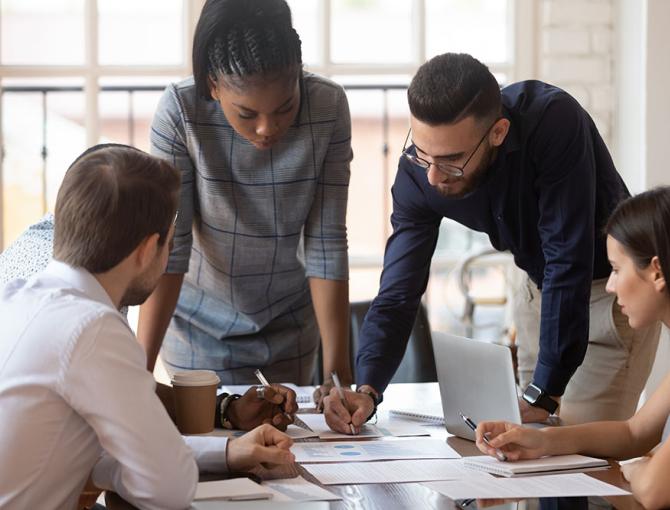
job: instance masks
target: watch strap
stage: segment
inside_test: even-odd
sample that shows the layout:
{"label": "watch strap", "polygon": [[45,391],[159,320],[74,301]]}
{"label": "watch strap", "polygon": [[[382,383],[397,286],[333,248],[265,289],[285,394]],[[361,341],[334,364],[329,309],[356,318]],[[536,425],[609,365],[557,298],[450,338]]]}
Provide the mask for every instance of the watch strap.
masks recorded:
{"label": "watch strap", "polygon": [[230,404],[242,396],[238,394],[229,394],[221,401],[219,409],[220,409],[220,423],[222,428],[230,430],[234,428],[233,424],[229,419],[227,415],[229,408]]}
{"label": "watch strap", "polygon": [[555,413],[559,405],[560,404],[550,397],[544,390],[540,390],[540,395],[532,403],[529,399],[525,399],[530,405],[541,408],[545,410],[551,415]]}

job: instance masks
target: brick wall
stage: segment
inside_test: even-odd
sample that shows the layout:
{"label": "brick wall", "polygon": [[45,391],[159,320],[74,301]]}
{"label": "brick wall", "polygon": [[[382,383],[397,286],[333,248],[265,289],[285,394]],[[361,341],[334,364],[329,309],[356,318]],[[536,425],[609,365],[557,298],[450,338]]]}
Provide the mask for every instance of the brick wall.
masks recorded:
{"label": "brick wall", "polygon": [[615,93],[613,65],[614,43],[614,24],[615,0],[539,0],[539,37],[540,45],[538,49],[539,75],[540,79],[557,85],[569,92],[589,111],[606,143],[612,149]]}

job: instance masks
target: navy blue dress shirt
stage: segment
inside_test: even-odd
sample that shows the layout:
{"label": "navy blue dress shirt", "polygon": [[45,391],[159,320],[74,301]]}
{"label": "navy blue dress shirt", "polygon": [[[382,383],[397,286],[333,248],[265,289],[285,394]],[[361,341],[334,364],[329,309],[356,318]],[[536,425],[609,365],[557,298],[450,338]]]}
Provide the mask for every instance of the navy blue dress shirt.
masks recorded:
{"label": "navy blue dress shirt", "polygon": [[458,199],[441,196],[428,182],[425,171],[401,157],[393,188],[392,234],[387,243],[380,289],[362,325],[356,363],[357,383],[370,385],[381,392],[385,389],[402,359],[419,304],[428,282],[431,259],[435,249],[442,217],[450,218],[476,231],[486,232],[494,249],[511,251],[517,266],[525,271],[542,292],[539,354],[533,382],[551,395],[562,395],[569,380],[584,358],[588,341],[590,288],[592,280],[607,277],[610,271],[603,228],[614,207],[629,194],[591,117],[568,93],[556,87],[537,81],[524,81],[502,89],[503,115],[511,121],[510,129],[482,184],[467,196]]}

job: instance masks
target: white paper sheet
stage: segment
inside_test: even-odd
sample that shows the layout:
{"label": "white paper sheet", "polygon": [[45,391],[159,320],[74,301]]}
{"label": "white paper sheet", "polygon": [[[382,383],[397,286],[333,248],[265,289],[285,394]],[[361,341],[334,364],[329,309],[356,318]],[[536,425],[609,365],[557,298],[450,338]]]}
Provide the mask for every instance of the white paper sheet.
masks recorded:
{"label": "white paper sheet", "polygon": [[306,480],[299,476],[295,478],[270,480],[262,482],[262,487],[273,492],[273,501],[334,501],[342,499],[342,498],[325,489]]}
{"label": "white paper sheet", "polygon": [[630,493],[621,489],[584,474],[574,474],[552,475],[521,478],[462,479],[457,481],[428,482],[423,485],[452,499],[478,498],[483,499],[546,497],[606,496],[616,496],[629,495]]}
{"label": "white paper sheet", "polygon": [[271,499],[275,495],[271,491],[257,483],[247,478],[236,478],[224,480],[198,483],[195,495],[193,500],[227,500],[236,501],[263,499]]}
{"label": "white paper sheet", "polygon": [[303,443],[296,443],[291,449],[299,463],[341,462],[354,462],[383,460],[453,458],[462,457],[443,440],[431,438],[413,438],[411,439],[398,439],[362,441]]}
{"label": "white paper sheet", "polygon": [[[322,439],[351,439],[353,435],[336,432],[330,429],[325,420],[325,416],[320,413],[301,413],[299,417],[304,423]],[[384,434],[373,425],[364,424],[361,428],[360,433],[356,437],[362,437],[375,438],[382,437]]]}
{"label": "white paper sheet", "polygon": [[325,485],[350,484],[383,483],[398,483],[443,480],[453,480],[467,478],[494,478],[490,474],[476,472],[465,468],[462,459],[424,459],[422,460],[404,460],[377,462],[360,462],[329,464],[307,464],[303,467]]}
{"label": "white paper sheet", "polygon": [[[292,424],[287,427],[287,429],[285,433],[294,439],[317,438],[319,434]],[[239,437],[245,434],[247,431],[237,430],[229,430],[216,428],[212,432],[202,435],[207,435],[220,436],[232,438]]]}
{"label": "white paper sheet", "polygon": [[330,503],[321,501],[299,502],[280,502],[272,500],[265,500],[261,501],[248,501],[240,502],[218,501],[197,501],[192,504],[191,510],[299,510],[330,510]]}
{"label": "white paper sheet", "polygon": [[327,424],[324,415],[319,413],[302,413],[297,416],[312,430],[322,439],[344,439],[348,440],[354,437],[364,437],[371,438],[388,436],[390,437],[429,436],[430,434],[425,428],[418,424],[414,423],[387,421],[381,422],[377,425],[371,424],[366,424],[362,426],[359,434],[355,436],[332,431]]}

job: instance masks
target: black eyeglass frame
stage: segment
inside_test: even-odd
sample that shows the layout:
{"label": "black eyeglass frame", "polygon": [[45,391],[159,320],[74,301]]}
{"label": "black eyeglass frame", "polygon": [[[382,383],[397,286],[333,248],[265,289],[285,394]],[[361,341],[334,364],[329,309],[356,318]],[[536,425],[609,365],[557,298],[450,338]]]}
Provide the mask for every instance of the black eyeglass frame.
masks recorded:
{"label": "black eyeglass frame", "polygon": [[427,175],[431,166],[435,166],[438,171],[450,177],[463,177],[465,169],[469,162],[472,158],[497,122],[503,118],[498,116],[485,132],[463,165],[459,166],[447,163],[437,162],[430,162],[416,155],[408,152],[407,142],[410,140],[411,128],[408,131],[402,150],[402,156],[415,165],[423,169]]}

